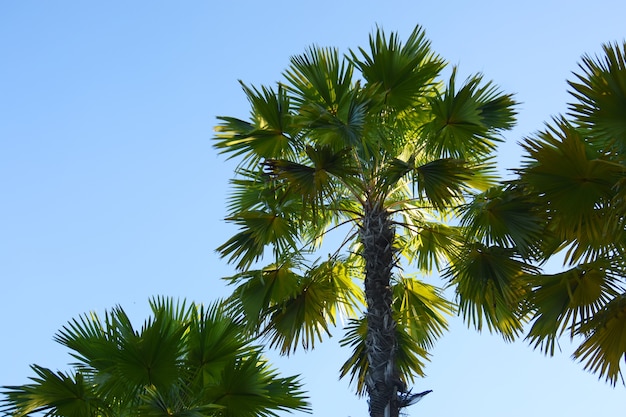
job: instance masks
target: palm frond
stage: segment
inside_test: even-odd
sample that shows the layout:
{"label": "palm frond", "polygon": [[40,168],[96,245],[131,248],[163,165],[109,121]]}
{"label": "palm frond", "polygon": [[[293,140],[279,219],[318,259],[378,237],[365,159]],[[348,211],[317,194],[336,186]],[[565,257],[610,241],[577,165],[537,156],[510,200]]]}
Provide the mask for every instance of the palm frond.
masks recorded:
{"label": "palm frond", "polygon": [[292,116],[290,100],[283,87],[279,85],[277,91],[267,87],[258,88],[245,86],[242,82],[242,87],[247,96],[252,108],[251,122],[246,122],[236,118],[228,117],[217,117],[222,122],[215,128],[216,132],[214,147],[222,153],[228,153],[230,158],[237,157],[242,157],[242,165],[249,167],[256,165],[265,158],[282,158],[291,157],[297,153],[299,147],[298,132],[290,124]]}
{"label": "palm frond", "polygon": [[453,158],[470,160],[487,156],[496,149],[496,143],[503,140],[496,134],[513,126],[515,113],[513,109],[516,104],[511,95],[502,94],[491,82],[484,83],[481,75],[472,76],[456,91],[456,69],[452,73],[446,91],[428,99],[432,116],[431,120],[423,126],[424,142],[422,146],[424,151],[435,158]]}
{"label": "palm frond", "polygon": [[93,383],[85,378],[82,373],[78,372],[70,375],[62,372],[55,372],[40,366],[32,365],[31,368],[37,376],[30,377],[32,383],[20,386],[9,386],[3,387],[6,396],[0,409],[8,415],[19,417],[23,417],[41,412],[46,416],[81,417],[113,417],[114,414],[108,404],[102,400],[95,389]]}
{"label": "palm frond", "polygon": [[447,158],[445,159],[437,159],[415,168],[415,183],[417,183],[417,190],[418,198],[427,200],[432,203],[435,208],[444,210],[461,202],[463,198],[463,192],[469,188],[467,183],[472,177],[474,172],[470,168],[466,162],[458,159]]}
{"label": "palm frond", "polygon": [[523,146],[527,153],[525,165],[521,172],[522,181],[530,186],[537,197],[536,201],[544,207],[551,221],[551,228],[560,240],[566,242],[577,242],[568,259],[571,263],[583,257],[587,250],[600,250],[604,247],[611,246],[612,234],[607,234],[607,225],[614,224],[606,220],[612,216],[608,211],[615,195],[615,186],[623,176],[623,166],[607,159],[600,153],[586,145],[582,133],[563,120],[555,120],[556,126],[549,126],[547,131],[539,133],[538,138],[527,138]]}
{"label": "palm frond", "polygon": [[418,25],[403,44],[396,32],[388,36],[380,28],[370,36],[369,51],[359,47],[360,56],[352,50],[350,53],[352,61],[360,71],[377,100],[383,107],[387,106],[397,111],[412,109],[419,110],[417,104],[422,102],[425,96],[429,95],[435,85],[435,79],[445,65],[442,59],[435,55],[430,48],[430,42],[426,39],[424,30]]}
{"label": "palm frond", "polygon": [[491,188],[473,198],[468,204],[463,207],[463,215],[461,219],[461,224],[465,229],[465,234],[489,245],[495,245],[517,249],[526,258],[538,256],[539,244],[545,237],[545,223],[546,219],[537,212],[535,202],[527,195],[514,188],[508,188],[500,186]]}
{"label": "palm frond", "polygon": [[568,81],[572,89],[570,92],[578,101],[569,105],[570,113],[580,125],[591,133],[595,142],[605,150],[616,145],[622,155],[626,150],[626,121],[624,117],[626,113],[626,42],[619,44],[603,44],[604,57],[583,56],[580,66],[582,73],[576,75],[577,81]]}
{"label": "palm frond", "polygon": [[393,287],[394,301],[394,310],[397,316],[396,320],[419,346],[426,350],[432,349],[437,338],[441,337],[448,328],[447,317],[456,312],[454,304],[447,300],[440,289],[413,278],[404,277],[397,280]]}
{"label": "palm frond", "polygon": [[612,299],[620,292],[619,280],[616,273],[612,271],[608,261],[600,259],[592,263],[582,264],[563,272],[555,274],[540,274],[527,277],[532,289],[527,298],[533,311],[533,323],[526,337],[535,348],[541,348],[547,354],[553,355],[557,338],[569,328],[571,337],[579,333],[584,324],[590,320]]}
{"label": "palm frond", "polygon": [[291,57],[291,66],[284,73],[285,77],[289,84],[289,90],[300,107],[304,103],[316,103],[331,113],[336,113],[340,106],[351,99],[352,87],[353,66],[345,60],[340,60],[338,51],[333,48],[309,47],[304,54]]}
{"label": "palm frond", "polygon": [[461,257],[453,262],[445,272],[444,276],[450,279],[451,284],[455,284],[460,311],[467,322],[472,324],[480,331],[486,323],[488,330],[498,332],[508,341],[514,340],[520,333],[526,320],[525,314],[520,307],[527,290],[526,283],[521,279],[527,274],[536,272],[536,268],[516,258],[515,250],[467,242]]}
{"label": "palm frond", "polygon": [[294,263],[295,258],[285,260],[280,264],[273,264],[259,270],[249,270],[225,279],[229,281],[231,285],[236,284],[236,288],[228,301],[232,313],[236,316],[242,315],[247,326],[256,331],[266,318],[267,313],[278,303],[296,296],[301,286],[302,276],[297,273],[298,263]]}
{"label": "palm frond", "polygon": [[425,221],[418,226],[409,230],[406,237],[399,242],[399,251],[408,261],[425,273],[429,273],[439,270],[451,260],[458,256],[462,241],[458,228],[437,222]]}
{"label": "palm frond", "polygon": [[364,303],[364,297],[361,289],[354,281],[354,273],[350,264],[338,259],[330,259],[316,264],[305,272],[301,278],[300,285],[296,294],[277,303],[271,311],[265,331],[270,341],[270,346],[279,348],[282,354],[288,354],[294,352],[299,344],[305,349],[313,349],[316,341],[321,341],[324,334],[330,335],[330,328],[337,324],[338,315],[346,317],[354,316]]}
{"label": "palm frond", "polygon": [[279,411],[308,411],[309,407],[301,384],[296,377],[280,378],[275,371],[266,364],[258,353],[236,359],[229,363],[222,375],[221,384],[206,388],[205,394],[206,402],[221,406],[220,415],[231,417],[262,417],[277,416]]}
{"label": "palm frond", "polygon": [[235,262],[238,269],[243,270],[247,268],[264,255],[266,246],[272,244],[276,255],[290,251],[297,247],[297,225],[285,214],[262,210],[251,210],[238,213],[228,219],[239,226],[240,231],[216,249],[222,257],[229,257],[229,262]]}
{"label": "palm frond", "polygon": [[604,306],[601,311],[595,313],[592,318],[581,327],[580,333],[586,336],[584,341],[575,352],[573,356],[585,364],[586,369],[605,377],[607,381],[615,385],[621,373],[621,366],[626,360],[626,294],[622,293]]}

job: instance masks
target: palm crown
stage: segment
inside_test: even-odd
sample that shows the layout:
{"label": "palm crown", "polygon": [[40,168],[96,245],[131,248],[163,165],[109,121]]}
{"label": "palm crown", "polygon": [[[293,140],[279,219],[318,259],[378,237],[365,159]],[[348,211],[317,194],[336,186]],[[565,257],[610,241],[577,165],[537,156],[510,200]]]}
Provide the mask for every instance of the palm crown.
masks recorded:
{"label": "palm crown", "polygon": [[138,416],[152,417],[163,416],[197,417],[206,416],[242,417],[263,416],[275,416],[280,410],[309,410],[297,377],[280,378],[263,358],[261,350],[250,343],[241,325],[227,316],[219,303],[206,307],[194,304],[176,303],[171,299],[157,298],[151,301],[153,316],[147,320],[141,329],[134,329],[125,311],[119,307],[107,312],[103,322],[95,314],[85,315],[72,321],[57,334],[56,340],[71,349],[71,354],[77,361],[72,372],[54,372],[37,364],[32,367],[35,374],[30,384],[4,387],[6,396],[2,409],[10,416],[25,416],[40,412],[47,416],[77,417]]}
{"label": "palm crown", "polygon": [[[236,312],[244,315],[253,329],[265,335],[286,354],[300,344],[309,348],[335,325],[340,314],[351,318],[344,344],[353,346],[353,354],[341,372],[352,375],[359,392],[369,392],[371,415],[379,415],[390,404],[394,409],[395,391],[403,391],[415,373],[422,374],[422,362],[435,338],[447,327],[444,315],[453,311],[453,305],[443,298],[440,290],[413,277],[401,276],[399,266],[412,264],[425,273],[438,268],[457,251],[462,239],[459,227],[445,223],[471,193],[488,188],[494,180],[491,156],[501,132],[514,124],[513,99],[477,74],[458,87],[454,68],[445,87],[438,79],[446,63],[432,52],[422,30],[418,26],[403,44],[395,33],[388,37],[379,29],[370,38],[369,46],[341,57],[335,49],[311,47],[302,55],[293,57],[282,82],[275,87],[243,87],[252,109],[249,121],[221,116],[214,145],[222,152],[240,160],[232,186],[228,220],[239,226],[239,231],[217,250],[243,271],[229,279],[237,286],[231,301]],[[310,256],[321,247],[323,238],[342,228],[346,230],[327,259],[315,260]],[[255,265],[270,249],[274,262],[260,269]]]}

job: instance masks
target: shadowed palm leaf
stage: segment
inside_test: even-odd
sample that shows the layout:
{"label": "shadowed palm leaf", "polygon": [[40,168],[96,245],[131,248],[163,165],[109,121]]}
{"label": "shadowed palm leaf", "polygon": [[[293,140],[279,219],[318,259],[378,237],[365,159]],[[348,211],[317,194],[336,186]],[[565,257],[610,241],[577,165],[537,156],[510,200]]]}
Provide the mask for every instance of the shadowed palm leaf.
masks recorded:
{"label": "shadowed palm leaf", "polygon": [[488,191],[468,208],[464,224],[478,236],[500,248],[505,257],[518,256],[527,261],[540,264],[556,258],[564,261],[565,271],[552,274],[526,268],[521,275],[522,289],[526,295],[520,307],[524,317],[532,323],[527,338],[534,347],[553,355],[559,336],[566,334],[573,339],[583,339],[573,356],[586,364],[585,368],[615,384],[619,378],[626,355],[626,318],[623,301],[626,293],[625,230],[626,209],[624,189],[626,181],[626,48],[626,43],[604,46],[604,57],[598,58],[583,56],[582,73],[569,83],[575,101],[569,104],[569,119],[556,117],[547,128],[524,141],[525,159],[518,178],[506,187]]}

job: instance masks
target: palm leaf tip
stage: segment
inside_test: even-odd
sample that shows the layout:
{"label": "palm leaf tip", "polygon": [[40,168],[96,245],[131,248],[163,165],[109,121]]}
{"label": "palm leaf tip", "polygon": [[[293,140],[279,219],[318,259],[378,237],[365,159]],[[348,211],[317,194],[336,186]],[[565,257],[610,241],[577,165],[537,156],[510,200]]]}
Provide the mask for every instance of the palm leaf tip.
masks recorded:
{"label": "palm leaf tip", "polygon": [[581,73],[575,73],[577,81],[567,81],[571,88],[570,93],[578,101],[569,105],[570,114],[594,135],[594,139],[607,144],[617,144],[623,153],[626,148],[626,123],[624,117],[626,113],[626,42],[603,45],[603,57],[584,56],[580,65]]}
{"label": "palm leaf tip", "polygon": [[622,374],[622,365],[626,365],[626,294],[622,294],[612,300],[581,327],[581,334],[585,335],[585,339],[572,356],[585,364],[585,369],[597,374],[600,378],[604,376],[609,383],[615,385]]}

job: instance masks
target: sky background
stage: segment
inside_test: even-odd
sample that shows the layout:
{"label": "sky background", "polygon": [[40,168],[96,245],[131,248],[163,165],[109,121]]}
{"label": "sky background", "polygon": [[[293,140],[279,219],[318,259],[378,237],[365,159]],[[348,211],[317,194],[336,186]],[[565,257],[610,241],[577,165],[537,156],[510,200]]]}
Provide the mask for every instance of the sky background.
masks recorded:
{"label": "sky background", "polygon": [[[567,109],[567,82],[584,53],[599,54],[602,43],[620,41],[626,37],[626,4],[623,0],[510,2],[506,1],[275,1],[16,1],[0,0],[0,386],[26,383],[32,363],[63,370],[71,359],[51,338],[71,318],[92,310],[101,313],[119,303],[140,326],[147,315],[150,296],[165,295],[207,303],[230,293],[219,278],[234,272],[213,250],[236,231],[224,222],[227,186],[233,167],[211,147],[216,115],[248,117],[248,104],[237,80],[256,85],[276,83],[292,57],[313,44],[338,47],[340,51],[367,45],[369,34],[378,26],[406,37],[417,24],[423,26],[434,50],[452,64],[458,64],[462,77],[479,71],[521,102],[517,128],[507,133],[498,158],[501,171],[518,166],[521,152],[517,142],[543,127],[543,122]],[[468,329],[456,318],[433,351],[426,378],[417,381],[414,391],[433,390],[422,402],[405,410],[408,416],[563,416],[620,415],[626,403],[624,386],[611,387],[570,359],[573,348],[564,338],[561,352],[550,359],[521,341],[507,345],[498,337]],[[366,401],[354,396],[347,380],[338,381],[338,369],[349,353],[337,347],[338,333],[311,352],[273,361],[284,374],[301,374],[311,397],[314,416],[355,417],[368,415]]]}

